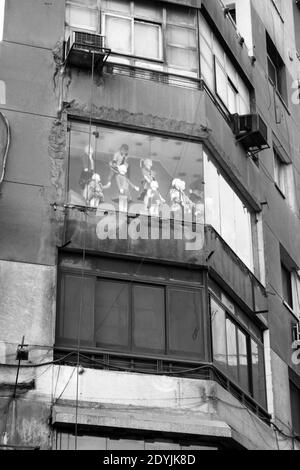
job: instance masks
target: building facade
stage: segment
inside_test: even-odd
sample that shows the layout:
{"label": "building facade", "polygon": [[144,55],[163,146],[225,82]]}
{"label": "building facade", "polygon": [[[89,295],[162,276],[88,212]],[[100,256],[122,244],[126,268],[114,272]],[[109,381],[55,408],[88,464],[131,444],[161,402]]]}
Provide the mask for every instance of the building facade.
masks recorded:
{"label": "building facade", "polygon": [[0,444],[1,448],[80,449],[217,449],[300,449],[300,97],[300,6],[296,0],[162,0],[53,0],[49,2],[0,0],[0,48],[1,176],[0,215]]}

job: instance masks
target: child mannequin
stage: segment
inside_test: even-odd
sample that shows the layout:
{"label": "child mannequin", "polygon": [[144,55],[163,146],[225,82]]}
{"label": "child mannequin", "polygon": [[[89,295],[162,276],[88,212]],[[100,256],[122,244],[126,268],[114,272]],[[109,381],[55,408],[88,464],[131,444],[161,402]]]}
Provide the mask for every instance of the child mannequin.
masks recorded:
{"label": "child mannequin", "polygon": [[104,197],[103,190],[109,188],[111,184],[111,183],[105,184],[107,185],[102,185],[100,176],[98,173],[94,173],[90,181],[85,187],[83,194],[87,204],[91,207],[96,208],[98,207],[100,203],[104,202]]}
{"label": "child mannequin", "polygon": [[140,165],[143,176],[143,179],[141,184],[142,188],[142,192],[138,198],[138,200],[144,200],[146,196],[147,192],[150,188],[151,182],[156,180],[155,174],[152,170],[153,163],[152,160],[147,158],[148,159],[143,159],[140,161]]}
{"label": "child mannequin", "polygon": [[94,160],[93,156],[94,154],[94,150],[90,145],[86,145],[84,154],[82,158],[83,168],[80,177],[79,182],[80,188],[84,191],[87,184],[88,184],[92,177],[94,173]]}

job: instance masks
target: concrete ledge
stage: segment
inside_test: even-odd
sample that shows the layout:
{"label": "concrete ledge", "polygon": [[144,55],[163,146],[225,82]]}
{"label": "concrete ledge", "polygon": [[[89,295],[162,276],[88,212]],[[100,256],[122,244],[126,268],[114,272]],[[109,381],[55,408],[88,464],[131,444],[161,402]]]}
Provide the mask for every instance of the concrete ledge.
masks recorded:
{"label": "concrete ledge", "polygon": [[[143,408],[127,407],[127,408],[115,406],[111,407],[105,407],[89,409],[80,407],[78,411],[77,423],[84,426],[107,427],[111,427],[126,429],[135,429],[141,431],[150,431],[195,435],[203,437],[216,437],[230,439],[233,437],[231,428],[225,422],[214,420],[204,419],[200,413],[184,410],[175,411],[170,409],[166,410],[156,409],[147,410]],[[76,411],[75,406],[56,405],[53,409],[52,420],[52,425],[69,425],[75,424],[76,416]]]}

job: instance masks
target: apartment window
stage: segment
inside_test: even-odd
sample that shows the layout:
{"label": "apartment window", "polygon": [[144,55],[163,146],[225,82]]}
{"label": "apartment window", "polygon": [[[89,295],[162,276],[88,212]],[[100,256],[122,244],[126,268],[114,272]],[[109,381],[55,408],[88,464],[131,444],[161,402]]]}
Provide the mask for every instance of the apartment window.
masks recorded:
{"label": "apartment window", "polygon": [[287,195],[286,194],[287,188],[287,174],[286,170],[287,165],[286,164],[282,159],[275,147],[274,150],[274,180],[277,187],[279,189],[283,196]]}
{"label": "apartment window", "polygon": [[205,223],[212,225],[225,241],[250,270],[253,270],[252,226],[252,220],[251,213],[218,169],[208,154],[204,151],[205,198]]}
{"label": "apartment window", "polygon": [[3,39],[4,22],[5,10],[5,0],[0,0],[0,41],[4,40]]}
{"label": "apartment window", "polygon": [[201,288],[186,288],[175,282],[171,285],[155,284],[148,282],[129,282],[123,279],[100,277],[92,274],[82,277],[80,272],[61,272],[60,279],[60,303],[56,337],[56,345],[75,348],[79,338],[81,348],[131,352],[137,354],[166,356],[203,360],[204,356],[203,327],[202,323],[203,319],[203,296]]}
{"label": "apartment window", "polygon": [[132,2],[120,1],[107,1],[104,8],[110,11],[104,13],[103,26],[107,47],[111,48],[113,52],[137,56],[149,59],[162,60],[162,9],[153,7],[143,3],[140,4]]}
{"label": "apartment window", "polygon": [[210,90],[217,95],[222,105],[228,113],[233,114],[237,113],[241,115],[250,113],[250,94],[248,88],[240,76],[232,62],[219,42],[205,19],[201,15],[200,20],[200,52],[201,74]]}
{"label": "apartment window", "polygon": [[268,76],[271,83],[275,89],[281,96],[282,98],[286,99],[285,84],[285,66],[283,61],[268,33],[266,33],[267,54]]}
{"label": "apartment window", "polygon": [[196,10],[178,5],[169,5],[165,6],[161,4],[142,0],[137,1],[121,0],[104,0],[100,1],[101,12],[96,1],[92,1],[87,4],[83,1],[68,0],[66,15],[66,35],[68,36],[72,29],[79,29],[105,35],[106,45],[113,51],[108,61],[116,63],[135,66],[165,72],[194,77],[198,77],[199,70],[197,20]]}
{"label": "apartment window", "polygon": [[245,315],[235,306],[229,310],[226,306],[221,304],[213,295],[210,300],[212,329],[213,357],[214,362],[234,383],[238,384],[243,391],[251,396],[258,403],[266,409],[265,367],[264,362],[264,350],[262,340],[262,334],[258,328],[254,325],[250,325]]}
{"label": "apartment window", "polygon": [[230,3],[232,4],[228,4],[227,7],[229,10],[229,14],[233,22],[236,24],[236,7],[235,3]]}
{"label": "apartment window", "polygon": [[290,392],[291,408],[292,422],[294,434],[296,434],[299,438],[300,436],[300,388],[294,382],[290,380]]}
{"label": "apartment window", "polygon": [[281,262],[281,267],[282,287],[282,293],[284,302],[292,309],[293,309],[293,303],[292,282],[292,274],[290,270],[282,263]]}
{"label": "apartment window", "polygon": [[204,222],[203,158],[201,144],[141,133],[132,132],[100,126],[91,126],[71,121],[70,125],[69,170],[69,182],[68,203],[96,208],[102,203],[108,203],[116,210],[123,210],[120,206],[120,202],[126,198],[127,206],[124,211],[131,211],[154,216],[167,218],[177,216],[182,212],[192,217],[197,216],[197,220]]}

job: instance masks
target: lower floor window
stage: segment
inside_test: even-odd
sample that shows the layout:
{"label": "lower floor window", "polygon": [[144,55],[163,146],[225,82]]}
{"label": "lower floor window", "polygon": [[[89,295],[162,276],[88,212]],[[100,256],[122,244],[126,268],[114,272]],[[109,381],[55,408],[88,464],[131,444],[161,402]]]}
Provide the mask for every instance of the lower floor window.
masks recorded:
{"label": "lower floor window", "polygon": [[[295,434],[300,437],[300,387],[296,385],[297,384],[292,381],[290,381],[290,386],[291,408],[292,422],[294,434]],[[300,381],[298,379],[298,385],[300,385]]]}
{"label": "lower floor window", "polygon": [[[76,450],[218,450],[217,445],[207,443],[195,442],[191,439],[185,442],[172,437],[166,438],[162,438],[151,436],[151,438],[141,437],[143,436],[135,437],[134,435],[131,437],[126,437],[124,431],[119,438],[118,435],[105,436],[82,434],[78,435],[77,438]],[[75,450],[75,435],[71,433],[57,431],[54,441],[53,450]]]}
{"label": "lower floor window", "polygon": [[177,285],[161,285],[139,282],[130,282],[119,279],[110,279],[89,275],[82,276],[78,273],[61,272],[60,289],[60,310],[57,326],[57,336],[56,341],[59,345],[76,347],[79,339],[81,348],[100,348],[105,350],[128,351],[146,354],[165,355],[177,357],[191,357],[197,360],[202,360],[204,356],[202,289],[188,288]]}
{"label": "lower floor window", "polygon": [[212,334],[213,350],[213,359],[215,364],[234,382],[239,385],[242,390],[250,395],[257,403],[266,408],[266,392],[265,379],[264,350],[262,342],[258,335],[253,335],[237,321],[232,314],[217,301],[212,296],[210,301],[211,309]]}

